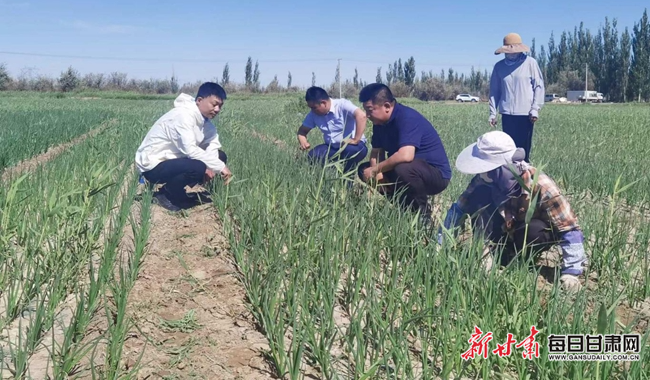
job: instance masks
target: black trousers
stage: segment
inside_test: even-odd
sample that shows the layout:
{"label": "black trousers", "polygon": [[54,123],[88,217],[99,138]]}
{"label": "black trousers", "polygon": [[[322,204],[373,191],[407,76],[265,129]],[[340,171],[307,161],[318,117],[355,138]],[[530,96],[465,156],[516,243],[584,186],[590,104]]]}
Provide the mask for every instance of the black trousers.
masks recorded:
{"label": "black trousers", "polygon": [[[397,164],[392,171],[383,173],[385,180],[394,186],[392,194],[400,194],[399,202],[402,207],[416,211],[420,211],[422,215],[431,215],[431,208],[428,203],[428,196],[438,194],[445,190],[449,184],[449,180],[442,177],[441,171],[437,168],[429,164],[424,159],[415,159],[411,162]],[[363,171],[370,166],[369,161],[360,165],[358,169],[358,174],[363,181]]]}
{"label": "black trousers", "polygon": [[530,154],[532,146],[532,142],[534,123],[531,122],[529,116],[502,115],[502,125],[503,131],[511,137],[514,141],[516,146],[525,150],[525,161],[529,163]]}
{"label": "black trousers", "polygon": [[[198,184],[203,184],[206,170],[206,164],[199,160],[187,158],[180,158],[161,162],[153,169],[142,174],[146,180],[153,184],[164,184],[161,190],[174,205],[182,205],[190,200],[185,189],[186,186],[192,187]],[[225,163],[227,162],[227,156],[223,151],[219,150],[219,159]]]}

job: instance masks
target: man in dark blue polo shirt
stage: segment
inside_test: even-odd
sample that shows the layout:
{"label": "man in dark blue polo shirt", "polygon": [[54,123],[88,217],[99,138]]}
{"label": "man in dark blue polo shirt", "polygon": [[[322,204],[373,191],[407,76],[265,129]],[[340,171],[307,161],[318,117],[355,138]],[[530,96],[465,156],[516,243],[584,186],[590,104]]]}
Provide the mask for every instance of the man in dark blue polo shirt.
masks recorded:
{"label": "man in dark blue polo shirt", "polygon": [[430,122],[416,110],[398,103],[390,90],[386,85],[375,83],[362,88],[359,97],[367,116],[373,123],[372,149],[370,161],[361,165],[358,171],[360,178],[367,182],[373,179],[381,183],[389,183],[393,186],[386,191],[401,193],[400,202],[403,207],[407,207],[414,211],[419,211],[426,224],[430,224],[431,208],[428,203],[428,196],[438,194],[447,188],[452,174],[446,152],[437,132]]}

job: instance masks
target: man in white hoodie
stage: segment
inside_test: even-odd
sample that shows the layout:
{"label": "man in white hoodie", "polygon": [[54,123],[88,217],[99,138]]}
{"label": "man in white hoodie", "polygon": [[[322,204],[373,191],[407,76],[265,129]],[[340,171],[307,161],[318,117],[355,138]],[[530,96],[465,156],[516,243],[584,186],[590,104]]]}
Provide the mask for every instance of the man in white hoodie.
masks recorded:
{"label": "man in white hoodie", "polygon": [[174,108],[157,120],[144,139],[137,151],[135,157],[136,166],[146,180],[152,184],[165,184],[155,195],[158,204],[170,211],[176,211],[196,205],[200,199],[196,194],[188,194],[185,189],[211,180],[219,174],[228,184],[233,175],[226,165],[227,158],[224,152],[220,150],[221,146],[216,128],[211,121],[220,111],[226,99],[226,91],[216,83],[206,82],[200,86],[196,98],[184,93],[180,94],[174,102]]}

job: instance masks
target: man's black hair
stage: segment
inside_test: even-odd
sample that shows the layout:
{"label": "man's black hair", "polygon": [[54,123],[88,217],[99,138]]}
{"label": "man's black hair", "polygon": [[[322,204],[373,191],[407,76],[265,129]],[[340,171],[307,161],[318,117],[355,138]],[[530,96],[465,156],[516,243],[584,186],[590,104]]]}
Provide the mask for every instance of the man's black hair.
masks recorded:
{"label": "man's black hair", "polygon": [[204,82],[199,88],[197,93],[196,98],[205,98],[209,97],[213,95],[219,98],[223,101],[225,101],[227,97],[226,92],[219,84],[212,82]]}
{"label": "man's black hair", "polygon": [[309,88],[308,88],[306,92],[305,99],[308,102],[319,102],[328,100],[330,97],[328,94],[325,89],[318,87],[314,86]]}
{"label": "man's black hair", "polygon": [[382,104],[385,102],[394,102],[395,99],[389,87],[384,84],[377,83],[373,83],[366,86],[360,91],[359,98],[359,102],[364,103],[371,100],[373,104]]}

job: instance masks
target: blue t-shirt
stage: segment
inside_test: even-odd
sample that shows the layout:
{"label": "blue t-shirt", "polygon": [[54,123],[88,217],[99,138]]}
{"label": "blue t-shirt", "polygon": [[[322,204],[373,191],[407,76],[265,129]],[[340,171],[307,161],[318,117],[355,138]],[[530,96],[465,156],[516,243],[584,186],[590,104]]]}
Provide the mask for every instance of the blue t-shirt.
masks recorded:
{"label": "blue t-shirt", "polygon": [[396,153],[401,147],[408,146],[415,146],[415,158],[424,160],[431,165],[439,169],[444,179],[451,179],[452,174],[449,162],[442,142],[437,132],[431,123],[422,115],[416,110],[396,102],[391,116],[388,122],[384,125],[373,125],[372,148],[382,148],[387,152],[389,157]]}
{"label": "blue t-shirt", "polygon": [[[346,99],[331,99],[331,107],[329,112],[323,116],[318,115],[311,111],[306,116],[302,125],[310,129],[319,128],[323,134],[324,142],[329,145],[334,144],[341,144],[345,138],[351,138],[355,137],[356,131],[356,120],[353,113],[359,108],[350,101]],[[367,138],[363,134],[360,141],[365,143]]]}

